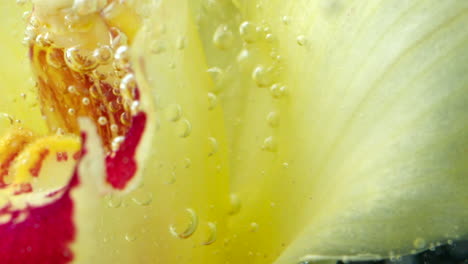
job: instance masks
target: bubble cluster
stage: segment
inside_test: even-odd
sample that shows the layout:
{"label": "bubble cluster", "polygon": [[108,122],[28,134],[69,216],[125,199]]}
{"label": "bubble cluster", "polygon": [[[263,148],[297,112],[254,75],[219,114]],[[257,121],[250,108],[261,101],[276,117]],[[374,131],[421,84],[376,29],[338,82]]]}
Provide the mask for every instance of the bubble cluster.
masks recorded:
{"label": "bubble cluster", "polygon": [[233,33],[232,32],[227,25],[223,24],[222,24],[217,27],[217,28],[214,33],[213,38],[213,42],[216,47],[222,50],[225,50],[230,48],[234,39]]}
{"label": "bubble cluster", "polygon": [[277,99],[281,98],[287,94],[287,87],[283,85],[279,84],[273,84],[270,88],[270,92],[273,98]]}
{"label": "bubble cluster", "polygon": [[101,35],[110,35],[109,42],[89,39],[85,39],[86,43],[75,42],[67,47],[67,38],[80,40],[84,38],[73,34],[80,34],[84,32],[70,29],[70,32],[63,33],[54,31],[32,13],[27,15],[28,23],[25,36],[25,41],[30,47],[30,55],[33,71],[38,81],[39,99],[41,108],[50,110],[43,112],[48,125],[54,132],[59,130],[65,133],[79,133],[77,117],[85,116],[91,118],[95,123],[107,151],[116,151],[117,142],[124,138],[132,122],[133,116],[142,110],[139,100],[138,85],[131,66],[131,57],[128,45],[128,38],[121,30],[112,27],[107,30],[96,26],[99,22],[86,15],[101,9],[103,1],[97,0],[86,1],[76,1],[72,9],[63,12],[63,20],[71,25],[76,29],[77,23],[83,28],[85,23],[88,29],[102,30]]}

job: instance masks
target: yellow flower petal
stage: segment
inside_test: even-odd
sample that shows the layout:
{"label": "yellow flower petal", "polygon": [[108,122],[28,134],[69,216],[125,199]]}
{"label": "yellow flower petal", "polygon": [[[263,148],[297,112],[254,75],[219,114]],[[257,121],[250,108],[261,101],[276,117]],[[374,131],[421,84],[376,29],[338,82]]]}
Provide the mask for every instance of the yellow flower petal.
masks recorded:
{"label": "yellow flower petal", "polygon": [[[228,219],[228,259],[234,263],[251,259],[261,263],[291,263],[311,259],[373,259],[417,252],[450,239],[459,239],[466,231],[466,181],[462,176],[467,170],[464,150],[467,146],[465,109],[466,93],[465,66],[464,2],[449,2],[436,5],[425,2],[409,3],[401,8],[393,9],[390,2],[366,3],[355,1],[327,3],[323,1],[307,2],[272,2],[267,5],[260,2],[205,2],[191,1],[188,5],[198,25],[198,32],[204,48],[204,58],[195,57],[185,63],[177,63],[177,37],[168,37],[163,33],[146,42],[157,54],[139,58],[147,69],[141,78],[146,81],[152,79],[156,104],[165,105],[163,94],[171,92],[176,96],[191,95],[194,99],[200,91],[186,85],[184,81],[193,82],[203,76],[202,70],[193,80],[190,74],[179,74],[184,78],[170,87],[165,86],[166,80],[188,66],[204,61],[215,85],[211,91],[218,99],[217,105],[221,108],[228,153],[230,188],[237,213]],[[161,17],[152,17],[153,21],[165,21],[150,27],[168,29],[166,35],[183,37],[186,32],[174,30],[182,16],[172,17],[168,13]],[[152,60],[150,56],[158,57],[158,67],[145,63]],[[254,34],[249,36],[249,24],[254,25]],[[171,3],[176,6],[183,6],[185,1]]]}
{"label": "yellow flower petal", "polygon": [[[146,134],[150,133],[149,141],[141,144],[142,148],[147,150],[148,161],[143,168],[144,177],[140,187],[127,195],[112,194],[100,201],[96,189],[78,191],[74,194],[78,201],[79,229],[78,241],[75,247],[77,254],[77,261],[89,261],[131,263],[137,262],[146,263],[152,262],[169,263],[181,262],[190,263],[219,263],[226,259],[223,249],[226,230],[225,216],[228,211],[228,166],[225,162],[226,152],[220,109],[211,109],[207,94],[212,84],[203,62],[203,52],[186,4],[182,1],[178,6],[175,2],[164,6],[152,13],[152,20],[158,23],[165,16],[181,18],[177,24],[168,23],[163,41],[176,42],[180,37],[184,37],[187,44],[183,51],[168,45],[166,53],[158,55],[150,53],[154,44],[144,32],[157,33],[160,25],[144,29],[134,46],[135,58],[133,64],[137,73],[142,93],[142,108],[147,111],[150,122]],[[101,220],[90,223],[89,218]],[[96,251],[110,253],[96,255]],[[96,242],[89,243],[91,235]],[[176,67],[169,67],[172,62]]]}
{"label": "yellow flower petal", "polygon": [[[213,1],[166,0],[162,1],[131,1],[107,16],[109,23],[128,33],[133,53],[132,65],[141,93],[140,110],[144,112],[148,121],[141,143],[137,146],[138,176],[122,191],[112,190],[106,182],[105,145],[90,117],[79,120],[80,129],[86,134],[86,155],[79,166],[80,186],[72,191],[78,232],[74,250],[77,263],[101,262],[106,263],[274,263],[281,264],[314,261],[376,259],[415,253],[449,240],[466,238],[468,231],[467,161],[468,133],[466,104],[468,100],[466,12],[468,5],[461,1],[414,1],[395,6],[394,1],[259,1]],[[24,79],[18,66],[11,78]],[[24,108],[4,110],[19,116]],[[87,37],[83,39],[92,47],[97,38]],[[141,21],[145,24],[134,37]],[[72,3],[67,0],[55,4]]]}
{"label": "yellow flower petal", "polygon": [[30,70],[27,55],[27,48],[20,44],[23,38],[25,23],[20,20],[27,8],[21,8],[13,1],[6,1],[1,3],[0,16],[0,22],[3,26],[4,30],[0,31],[0,49],[2,52],[2,59],[0,62],[0,78],[1,82],[0,87],[2,94],[0,98],[0,133],[3,134],[10,125],[10,121],[22,120],[21,121],[25,127],[34,128],[36,132],[43,133],[47,131],[45,124],[42,120],[40,110],[36,100],[37,93],[34,89],[34,80]]}

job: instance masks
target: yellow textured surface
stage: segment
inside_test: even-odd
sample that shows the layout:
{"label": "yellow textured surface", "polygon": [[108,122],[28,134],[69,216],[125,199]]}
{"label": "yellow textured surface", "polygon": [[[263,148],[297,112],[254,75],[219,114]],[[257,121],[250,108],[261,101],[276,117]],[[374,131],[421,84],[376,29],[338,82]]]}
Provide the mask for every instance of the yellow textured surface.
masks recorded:
{"label": "yellow textured surface", "polygon": [[[333,259],[377,259],[415,253],[448,241],[467,238],[468,230],[468,110],[468,53],[467,44],[468,2],[455,0],[441,1],[372,1],[346,0],[249,1],[162,0],[158,1],[131,1],[143,15],[145,24],[133,42],[133,66],[142,90],[142,109],[148,113],[148,129],[137,157],[148,161],[140,165],[144,181],[129,194],[114,193],[103,197],[93,180],[102,181],[102,174],[82,175],[89,180],[75,192],[78,237],[74,247],[77,263],[163,263],[217,264],[221,263],[284,264]],[[100,154],[99,141],[91,135],[90,153]],[[96,160],[85,164],[102,172],[103,164]],[[4,102],[14,109],[30,109],[10,100]],[[22,71],[18,65],[10,76],[16,76]],[[12,88],[6,94],[15,94]]]}
{"label": "yellow textured surface", "polygon": [[[34,129],[36,133],[45,133],[47,129],[42,119],[36,97],[35,84],[34,79],[29,66],[29,60],[27,56],[27,47],[22,44],[25,23],[21,18],[24,12],[30,9],[28,6],[20,7],[13,1],[3,1],[0,5],[0,21],[3,30],[0,31],[0,48],[2,59],[0,62],[0,89],[2,96],[0,96],[0,113],[5,113],[12,116],[13,120],[20,120],[23,126]],[[4,132],[9,127],[9,123],[3,115],[0,115],[0,134]]]}

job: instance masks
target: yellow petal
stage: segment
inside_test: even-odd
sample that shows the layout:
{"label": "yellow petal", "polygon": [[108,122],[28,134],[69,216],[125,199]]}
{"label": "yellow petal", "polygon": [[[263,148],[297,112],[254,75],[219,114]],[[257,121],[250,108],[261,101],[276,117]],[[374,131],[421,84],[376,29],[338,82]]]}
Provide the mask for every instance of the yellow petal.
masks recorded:
{"label": "yellow petal", "polygon": [[[89,153],[79,168],[83,187],[72,192],[75,199],[78,235],[75,245],[76,262],[129,263],[296,263],[300,261],[339,259],[373,259],[417,252],[450,239],[461,239],[468,231],[467,164],[468,131],[466,110],[467,92],[466,8],[467,4],[460,1],[414,1],[395,8],[393,1],[366,2],[358,1],[245,1],[199,1],[174,0],[159,2],[143,1],[137,4],[146,21],[133,45],[133,64],[143,96],[141,106],[149,121],[137,153],[143,182],[127,195],[110,191],[105,182],[104,152],[94,124],[85,118],[80,127],[89,136],[86,147]],[[122,18],[119,13],[112,23],[133,34],[132,16]]]}
{"label": "yellow petal", "polygon": [[39,133],[43,133],[47,130],[41,116],[40,110],[36,98],[37,93],[34,88],[34,80],[31,73],[27,56],[27,50],[26,46],[21,45],[23,38],[25,23],[20,20],[27,7],[20,7],[13,1],[6,1],[1,3],[0,14],[0,22],[5,30],[0,31],[0,49],[2,52],[2,59],[0,63],[0,78],[1,82],[0,87],[2,94],[0,98],[0,133],[3,133],[10,125],[10,121],[16,122],[16,119],[28,128],[32,128]]}
{"label": "yellow petal", "polygon": [[[226,229],[225,215],[228,211],[228,165],[225,161],[226,151],[220,108],[211,109],[208,94],[212,82],[205,70],[203,51],[185,1],[165,2],[157,9],[153,8],[151,20],[155,24],[142,30],[134,45],[135,58],[133,62],[142,92],[142,108],[148,115],[147,142],[142,143],[139,152],[149,157],[148,162],[141,167],[144,175],[142,184],[132,192],[125,196],[115,193],[107,196],[105,200],[99,200],[98,187],[91,187],[76,192],[79,234],[76,246],[77,262],[92,262],[147,263],[153,262],[168,263],[221,263],[225,258],[223,239]],[[151,37],[159,32],[160,26],[165,26],[165,35],[156,39],[167,43],[167,53],[157,55],[151,52],[154,47]],[[175,44],[182,36],[186,42],[186,47],[182,50],[177,49]],[[163,25],[159,22],[175,17],[179,18],[177,23],[170,23]],[[93,254],[96,252],[109,252],[109,254]],[[94,223],[89,218],[100,219]],[[90,236],[96,242],[90,243]]]}
{"label": "yellow petal", "polygon": [[[467,95],[466,62],[466,3],[455,1],[440,3],[417,1],[394,8],[391,1],[368,2],[356,1],[275,1],[267,3],[239,1],[241,21],[267,25],[277,42],[248,45],[257,54],[274,52],[284,59],[277,81],[288,88],[288,94],[271,105],[269,95],[260,93],[254,83],[231,86],[230,91],[245,91],[252,107],[244,106],[243,112],[235,109],[244,131],[234,145],[241,147],[234,154],[237,159],[231,175],[234,190],[242,202],[241,212],[234,221],[233,233],[256,241],[244,247],[245,240],[241,239],[234,254],[238,261],[245,259],[249,250],[281,255],[274,263],[294,263],[301,260],[330,258],[373,259],[416,252],[451,239],[458,239],[467,233],[467,181],[466,150],[468,142],[466,106]],[[267,159],[259,149],[262,139],[276,136],[276,151]],[[267,120],[270,110],[279,114],[278,128],[269,129]],[[252,222],[259,226],[257,234],[251,236],[245,228]],[[221,62],[213,58],[213,64]]]}
{"label": "yellow petal", "polygon": [[[190,1],[192,15],[197,18],[198,31],[203,43],[208,72],[212,73],[219,104],[222,109],[230,163],[230,188],[238,213],[229,219],[229,260],[235,263],[250,259],[256,263],[294,263],[302,260],[337,259],[374,259],[416,252],[466,234],[467,182],[463,176],[466,172],[467,122],[465,102],[467,93],[466,64],[465,3],[454,1],[435,4],[423,1],[411,2],[394,9],[392,1],[375,2],[346,1],[270,1],[267,5],[261,1],[206,2]],[[254,33],[250,36],[248,24],[254,25]],[[151,77],[156,70],[145,74]]]}

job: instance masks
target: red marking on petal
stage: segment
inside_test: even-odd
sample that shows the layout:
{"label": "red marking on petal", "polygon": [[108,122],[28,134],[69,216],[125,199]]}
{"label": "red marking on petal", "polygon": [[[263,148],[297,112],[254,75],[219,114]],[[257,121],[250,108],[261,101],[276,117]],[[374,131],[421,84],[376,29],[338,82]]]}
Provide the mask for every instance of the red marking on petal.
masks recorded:
{"label": "red marking on petal", "polygon": [[132,124],[124,140],[114,155],[106,157],[106,162],[107,182],[111,184],[115,188],[121,190],[125,188],[130,181],[135,175],[137,168],[137,163],[135,159],[136,149],[142,137],[146,124],[147,117],[145,113],[141,112],[133,117]]}
{"label": "red marking on petal", "polygon": [[4,162],[0,164],[0,188],[3,188],[9,185],[4,182],[4,177],[8,175],[9,169],[10,167],[13,163],[14,159],[18,156],[19,152],[14,152],[16,153],[12,153]]}
{"label": "red marking on petal", "polygon": [[12,153],[0,166],[0,177],[2,178],[8,174],[8,170],[11,165],[13,161],[18,155],[19,154],[17,151],[16,153]]}
{"label": "red marking on petal", "polygon": [[82,153],[83,152],[79,151],[75,153],[74,153],[72,157],[73,157],[74,160],[77,161],[82,157]]}
{"label": "red marking on petal", "polygon": [[51,198],[58,196],[64,193],[65,190],[66,192],[66,188],[62,188],[62,189],[57,190],[46,195],[46,197]]}
{"label": "red marking on petal", "polygon": [[29,183],[22,183],[15,186],[15,190],[13,194],[13,195],[17,195],[27,193],[29,193],[33,191],[32,185]]}
{"label": "red marking on petal", "polygon": [[49,204],[38,207],[28,207],[22,210],[14,210],[11,206],[3,208],[0,212],[0,216],[11,216],[10,220],[4,224],[0,224],[0,257],[1,263],[16,264],[34,263],[35,264],[63,264],[68,263],[73,259],[73,255],[69,247],[75,236],[75,228],[72,220],[73,214],[73,203],[70,195],[70,191],[73,187],[78,185],[78,175],[75,173],[65,192],[61,197]]}
{"label": "red marking on petal", "polygon": [[68,156],[67,152],[57,152],[56,154],[56,158],[58,162],[66,161],[68,160]]}
{"label": "red marking on petal", "polygon": [[39,175],[39,173],[42,167],[43,162],[49,153],[49,151],[50,150],[46,149],[42,151],[41,151],[39,155],[39,158],[34,165],[34,166],[30,168],[30,172],[33,177],[38,177]]}
{"label": "red marking on petal", "polygon": [[[15,209],[11,203],[0,209],[0,219],[9,219],[7,222],[0,224],[0,263],[13,264],[63,264],[70,263],[73,259],[73,254],[70,247],[76,236],[76,229],[73,221],[74,205],[71,196],[71,190],[79,185],[78,165],[76,165],[75,170],[68,184],[59,190],[50,193],[44,196],[52,199],[56,197],[56,200],[42,206],[29,206],[23,209]],[[81,134],[83,147],[86,139],[86,133]],[[86,149],[83,149],[82,154],[86,153]]]}

